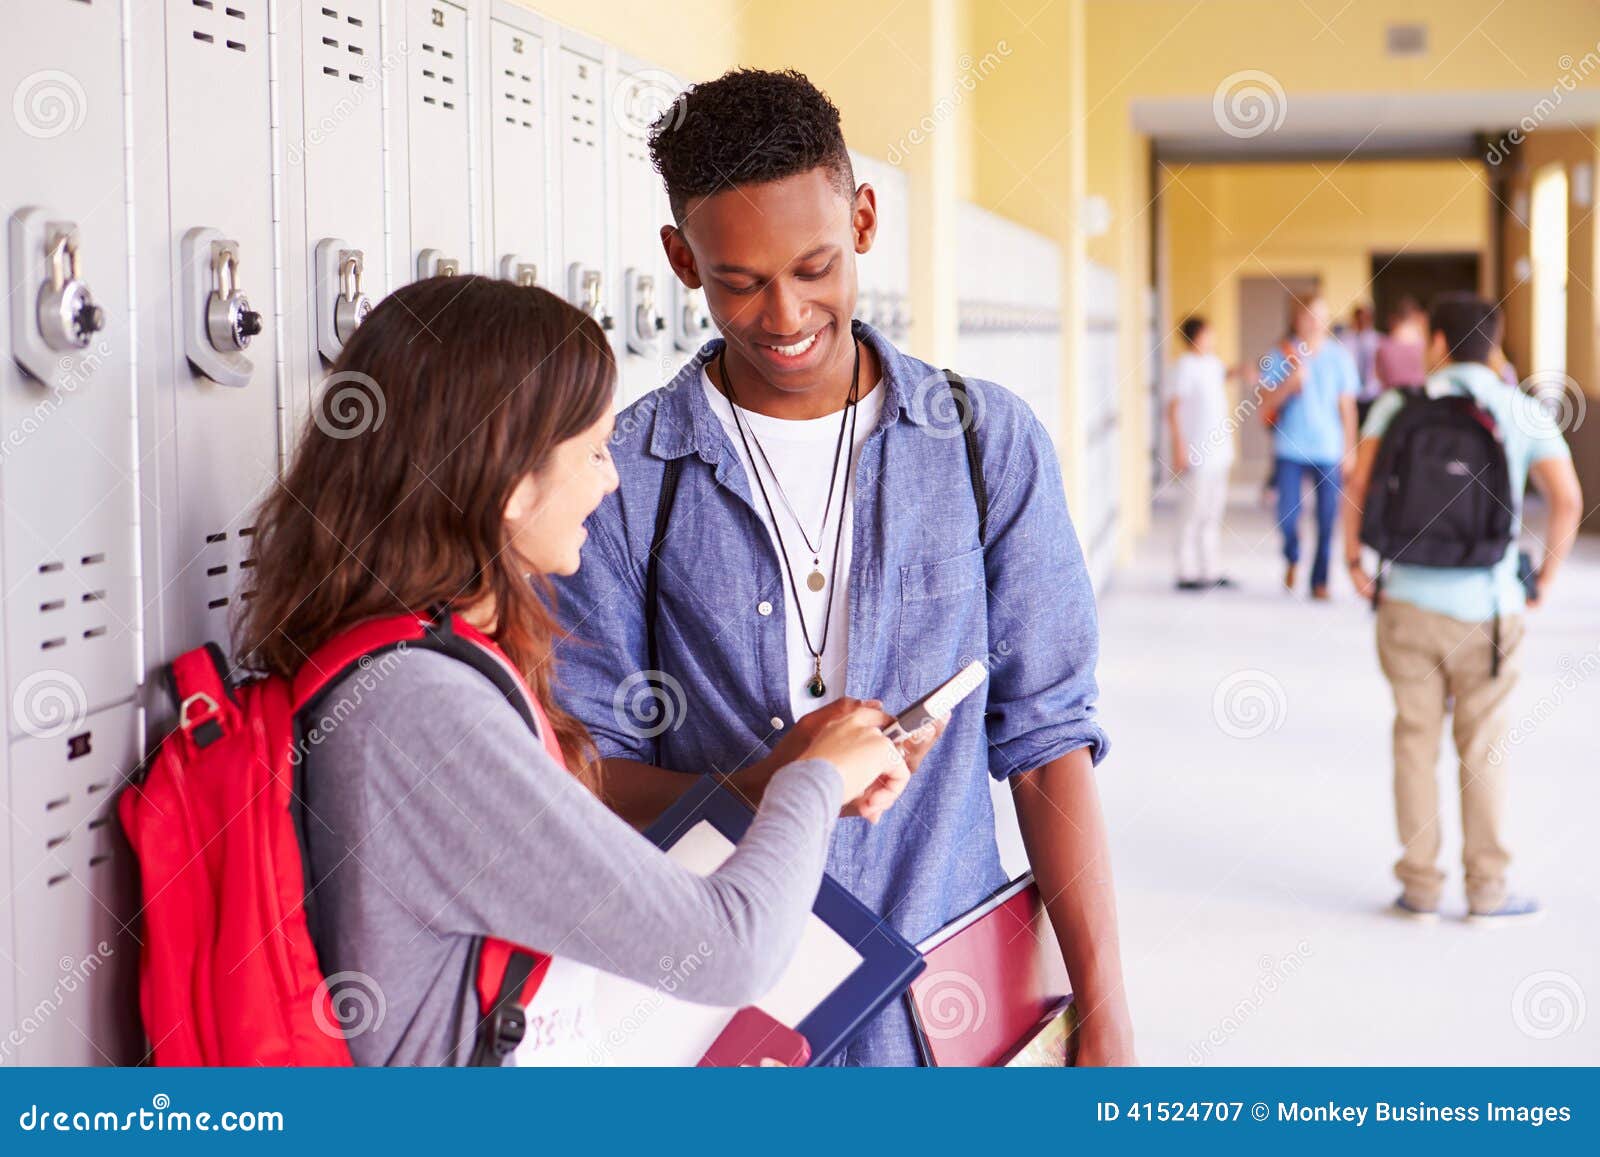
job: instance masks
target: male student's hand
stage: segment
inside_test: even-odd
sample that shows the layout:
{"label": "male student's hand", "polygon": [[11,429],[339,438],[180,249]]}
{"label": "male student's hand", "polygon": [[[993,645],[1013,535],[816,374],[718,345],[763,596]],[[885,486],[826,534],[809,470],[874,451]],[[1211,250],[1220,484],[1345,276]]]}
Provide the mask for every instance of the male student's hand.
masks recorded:
{"label": "male student's hand", "polygon": [[1375,578],[1367,572],[1362,564],[1356,563],[1349,567],[1349,575],[1356,592],[1364,599],[1371,599],[1375,590]]}

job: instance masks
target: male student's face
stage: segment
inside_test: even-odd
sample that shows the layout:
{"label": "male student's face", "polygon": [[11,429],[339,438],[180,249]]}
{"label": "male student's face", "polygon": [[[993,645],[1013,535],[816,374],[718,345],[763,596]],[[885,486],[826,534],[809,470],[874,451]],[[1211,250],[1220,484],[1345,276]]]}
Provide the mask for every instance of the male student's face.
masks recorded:
{"label": "male student's face", "polygon": [[775,389],[800,392],[828,379],[855,356],[850,326],[858,295],[855,255],[869,251],[876,229],[875,192],[863,183],[851,199],[840,193],[823,167],[774,182],[742,186],[689,201],[682,227],[663,229],[663,240],[676,272],[687,286],[703,288],[709,312],[735,354]]}

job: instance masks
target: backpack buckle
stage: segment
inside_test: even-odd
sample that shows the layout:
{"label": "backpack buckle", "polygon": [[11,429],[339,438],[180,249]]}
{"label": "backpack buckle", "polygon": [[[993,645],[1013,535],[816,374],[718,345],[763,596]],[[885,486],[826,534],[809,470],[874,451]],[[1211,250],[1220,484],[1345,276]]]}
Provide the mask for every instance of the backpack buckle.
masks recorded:
{"label": "backpack buckle", "polygon": [[[186,697],[179,706],[178,719],[179,727],[194,740],[197,745],[203,749],[223,736],[223,730],[219,721],[220,709],[215,699],[204,691],[197,691]],[[202,712],[191,722],[191,708],[198,705]]]}
{"label": "backpack buckle", "polygon": [[494,1011],[486,1028],[487,1036],[496,1055],[503,1058],[515,1051],[526,1035],[526,1016],[524,1008],[520,1004],[512,1003]]}

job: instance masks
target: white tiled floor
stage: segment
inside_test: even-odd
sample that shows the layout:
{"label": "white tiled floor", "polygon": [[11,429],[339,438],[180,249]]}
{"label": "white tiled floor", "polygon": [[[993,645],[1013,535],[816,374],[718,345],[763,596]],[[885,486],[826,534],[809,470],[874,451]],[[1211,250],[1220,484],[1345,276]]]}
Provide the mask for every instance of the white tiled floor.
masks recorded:
{"label": "white tiled floor", "polygon": [[1284,592],[1271,518],[1243,493],[1230,511],[1224,551],[1239,591],[1182,597],[1171,590],[1171,509],[1158,509],[1156,529],[1102,600],[1102,712],[1113,746],[1100,778],[1114,843],[1126,967],[1142,1062],[1160,1064],[1559,1064],[1600,1062],[1600,590],[1600,539],[1584,539],[1550,605],[1535,614],[1513,715],[1529,734],[1512,753],[1509,824],[1513,887],[1540,896],[1550,910],[1540,925],[1484,931],[1460,922],[1459,822],[1448,737],[1441,755],[1445,863],[1453,875],[1443,923],[1422,928],[1383,914],[1397,890],[1389,754],[1390,700],[1375,657],[1370,610],[1350,592],[1336,561],[1335,602],[1320,605]]}

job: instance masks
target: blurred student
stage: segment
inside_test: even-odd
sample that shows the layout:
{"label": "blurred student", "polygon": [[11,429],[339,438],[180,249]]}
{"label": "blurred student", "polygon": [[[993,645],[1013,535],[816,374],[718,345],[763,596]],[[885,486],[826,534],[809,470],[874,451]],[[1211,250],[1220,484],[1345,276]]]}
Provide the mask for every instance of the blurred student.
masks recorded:
{"label": "blurred student", "polygon": [[1230,468],[1235,456],[1225,381],[1233,373],[1214,352],[1214,333],[1205,318],[1190,316],[1179,327],[1186,348],[1169,368],[1165,383],[1166,413],[1171,440],[1171,463],[1181,492],[1177,547],[1176,589],[1187,592],[1234,586],[1231,580],[1220,573],[1220,534],[1226,507]]}
{"label": "blurred student", "polygon": [[[1394,910],[1415,919],[1437,919],[1445,876],[1437,864],[1441,840],[1436,765],[1445,718],[1451,715],[1458,763],[1469,920],[1493,925],[1539,916],[1538,901],[1507,893],[1508,859],[1501,832],[1506,784],[1507,705],[1521,672],[1525,607],[1541,606],[1572,543],[1582,514],[1582,496],[1567,444],[1555,423],[1534,399],[1501,381],[1489,365],[1502,323],[1494,303],[1463,293],[1437,299],[1432,310],[1426,399],[1391,390],[1380,398],[1364,427],[1349,485],[1345,546],[1350,575],[1359,592],[1371,596],[1377,580],[1364,568],[1359,529],[1370,498],[1384,534],[1395,539],[1398,553],[1433,565],[1392,563],[1378,586],[1377,648],[1395,700],[1394,781],[1401,857],[1394,868],[1403,888]],[[1525,486],[1531,476],[1549,500],[1549,521],[1541,563],[1530,579],[1519,575],[1519,537]],[[1495,554],[1500,540],[1487,532],[1505,510],[1499,529],[1510,541],[1489,566],[1442,566],[1442,559]],[[1432,440],[1433,455],[1407,454],[1385,445],[1385,435],[1406,440],[1418,431]],[[1384,508],[1376,505],[1383,494],[1399,495]]]}
{"label": "blurred student", "polygon": [[1381,338],[1374,359],[1374,372],[1381,390],[1421,386],[1427,375],[1425,362],[1428,320],[1427,314],[1414,298],[1408,296],[1400,299],[1390,315],[1389,332]]}
{"label": "blurred student", "polygon": [[359,973],[384,996],[387,1013],[348,1039],[358,1064],[446,1064],[473,1054],[477,1004],[469,998],[476,938],[490,935],[554,957],[526,1009],[527,1032],[513,1054],[516,1065],[593,1063],[597,969],[658,985],[672,961],[699,960],[696,970],[674,973],[677,996],[729,1007],[753,1002],[777,980],[800,944],[841,802],[875,818],[896,799],[909,773],[879,727],[888,717],[856,702],[810,733],[771,778],[754,822],[733,856],[706,878],[679,865],[611,812],[594,794],[599,771],[589,733],[552,695],[550,576],[576,573],[587,538],[584,521],[618,482],[609,451],[615,371],[608,342],[594,321],[547,291],[469,275],[406,284],[380,303],[344,348],[334,376],[379,384],[383,418],[370,429],[350,427],[344,392],[328,390],[304,431],[288,473],[260,511],[251,597],[240,625],[241,654],[251,667],[292,678],[310,651],[371,618],[425,613],[459,633],[458,621],[487,635],[528,689],[531,726],[484,672],[448,654],[411,647],[362,664],[328,691],[329,718],[304,758],[314,942],[325,974]]}
{"label": "blurred student", "polygon": [[[871,250],[878,223],[875,190],[856,182],[836,106],[801,73],[741,69],[693,87],[652,127],[649,145],[673,215],[660,234],[677,278],[703,295],[721,337],[707,343],[670,382],[619,414],[616,450],[621,487],[591,519],[595,560],[562,586],[567,682],[607,761],[608,797],[622,814],[645,823],[713,766],[758,800],[773,759],[787,760],[814,717],[835,711],[838,694],[880,694],[903,707],[953,675],[967,659],[1006,650],[915,766],[903,800],[880,826],[845,820],[836,831],[827,870],[910,941],[920,940],[1004,885],[989,783],[1010,781],[1025,844],[1083,1010],[1079,1064],[1132,1062],[1105,827],[1093,772],[1108,743],[1095,714],[1098,638],[1093,593],[1048,433],[1018,396],[989,381],[969,380],[963,405],[940,370],[903,353],[873,327],[856,320],[858,256]],[[916,1065],[919,1050],[905,1005],[896,1001],[865,1026],[840,1059],[850,1065]],[[618,684],[656,665],[691,707],[671,729],[642,727],[615,709]],[[647,582],[659,524],[658,584]]]}
{"label": "blurred student", "polygon": [[1310,579],[1311,596],[1318,600],[1327,600],[1333,533],[1341,491],[1341,472],[1354,445],[1356,430],[1356,397],[1361,389],[1354,360],[1339,343],[1329,340],[1329,311],[1325,299],[1319,295],[1291,300],[1289,336],[1266,357],[1261,377],[1264,421],[1273,429],[1278,527],[1282,535],[1286,590],[1295,590],[1300,550],[1300,522],[1303,485],[1309,478],[1315,495],[1316,544]]}
{"label": "blurred student", "polygon": [[1341,341],[1354,359],[1360,384],[1360,391],[1357,396],[1358,421],[1362,419],[1381,388],[1375,370],[1376,353],[1382,336],[1375,327],[1372,308],[1362,303],[1353,308],[1350,327],[1341,335]]}

